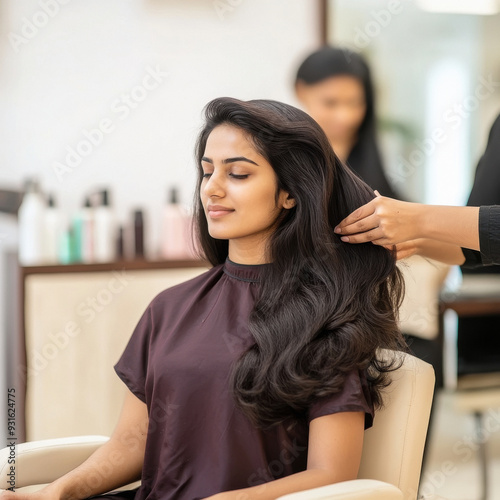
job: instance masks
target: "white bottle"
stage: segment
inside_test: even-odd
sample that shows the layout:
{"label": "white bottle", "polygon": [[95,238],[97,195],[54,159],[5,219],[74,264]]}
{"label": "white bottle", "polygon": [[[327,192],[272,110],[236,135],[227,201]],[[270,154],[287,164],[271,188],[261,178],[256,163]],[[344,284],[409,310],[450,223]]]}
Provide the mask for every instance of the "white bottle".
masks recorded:
{"label": "white bottle", "polygon": [[96,262],[110,262],[115,260],[115,244],[116,230],[113,212],[109,203],[108,190],[102,190],[100,204],[94,210],[94,256]]}
{"label": "white bottle", "polygon": [[190,257],[188,243],[189,221],[190,219],[187,212],[184,208],[178,201],[178,192],[176,188],[171,188],[169,195],[169,202],[165,205],[163,213],[160,256],[165,259],[185,259]]}
{"label": "white bottle", "polygon": [[51,194],[48,199],[48,205],[45,211],[44,238],[44,261],[48,264],[57,264],[59,261],[59,252],[61,243],[62,231],[62,219],[60,211],[55,205],[54,197]]}
{"label": "white bottle", "polygon": [[44,259],[44,224],[45,202],[41,194],[38,182],[34,180],[29,180],[26,184],[25,194],[18,212],[19,232],[19,247],[18,251],[19,263],[24,266],[35,265],[42,264]]}

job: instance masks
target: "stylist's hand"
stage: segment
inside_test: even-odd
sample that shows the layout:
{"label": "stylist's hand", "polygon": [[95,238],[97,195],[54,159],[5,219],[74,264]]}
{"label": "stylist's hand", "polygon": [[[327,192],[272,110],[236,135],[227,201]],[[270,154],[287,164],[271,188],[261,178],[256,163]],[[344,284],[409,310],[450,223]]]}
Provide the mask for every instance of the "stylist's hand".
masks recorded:
{"label": "stylist's hand", "polygon": [[392,251],[396,247],[396,260],[400,260],[419,254],[419,244],[418,244],[420,240],[410,240],[410,241],[399,243],[395,245],[384,245],[384,247]]}
{"label": "stylist's hand", "polygon": [[378,245],[391,245],[419,238],[418,222],[417,218],[419,206],[417,203],[404,202],[382,196],[375,190],[377,196],[373,200],[354,211],[335,228],[335,232],[340,235],[342,241],[352,243],[359,243],[372,242]]}

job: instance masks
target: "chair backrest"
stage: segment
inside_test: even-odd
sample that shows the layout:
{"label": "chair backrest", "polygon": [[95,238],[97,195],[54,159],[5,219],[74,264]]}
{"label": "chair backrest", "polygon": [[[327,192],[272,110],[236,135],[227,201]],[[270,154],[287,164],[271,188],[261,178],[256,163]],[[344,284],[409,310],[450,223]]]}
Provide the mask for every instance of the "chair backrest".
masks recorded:
{"label": "chair backrest", "polygon": [[441,289],[451,266],[429,259],[416,255],[398,261],[398,266],[403,275],[405,286],[405,294],[399,312],[400,328],[402,332],[426,339],[437,339],[439,332],[439,315],[438,300]]}
{"label": "chair backrest", "polygon": [[399,369],[390,373],[392,382],[384,391],[384,405],[375,415],[373,426],[365,431],[362,459],[358,479],[376,479],[393,484],[401,490],[406,500],[415,500],[417,496],[424,447],[433,396],[435,378],[433,366],[411,355],[393,351],[381,350],[380,357],[395,356],[402,359],[402,364]]}

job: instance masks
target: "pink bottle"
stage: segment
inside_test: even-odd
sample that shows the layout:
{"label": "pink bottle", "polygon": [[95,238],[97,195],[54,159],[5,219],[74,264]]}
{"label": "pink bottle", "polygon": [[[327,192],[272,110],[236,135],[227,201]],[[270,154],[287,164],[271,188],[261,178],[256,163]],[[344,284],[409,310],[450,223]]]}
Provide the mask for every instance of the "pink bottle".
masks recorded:
{"label": "pink bottle", "polygon": [[190,228],[191,218],[184,207],[179,202],[178,195],[178,191],[175,187],[170,190],[167,204],[165,205],[163,213],[160,254],[161,258],[173,260],[178,259],[188,259],[193,258],[190,241],[191,237]]}

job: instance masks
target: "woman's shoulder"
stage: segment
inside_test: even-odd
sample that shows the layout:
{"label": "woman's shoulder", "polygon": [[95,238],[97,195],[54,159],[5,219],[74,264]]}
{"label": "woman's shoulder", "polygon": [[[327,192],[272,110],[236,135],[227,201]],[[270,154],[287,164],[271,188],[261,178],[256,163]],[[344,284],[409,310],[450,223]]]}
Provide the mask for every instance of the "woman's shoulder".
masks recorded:
{"label": "woman's shoulder", "polygon": [[223,271],[223,264],[219,264],[194,277],[165,289],[157,294],[150,303],[150,307],[154,310],[159,309],[163,311],[166,306],[173,307],[171,306],[180,303],[184,303],[186,299],[190,298],[197,294],[200,290],[204,289],[217,281]]}

